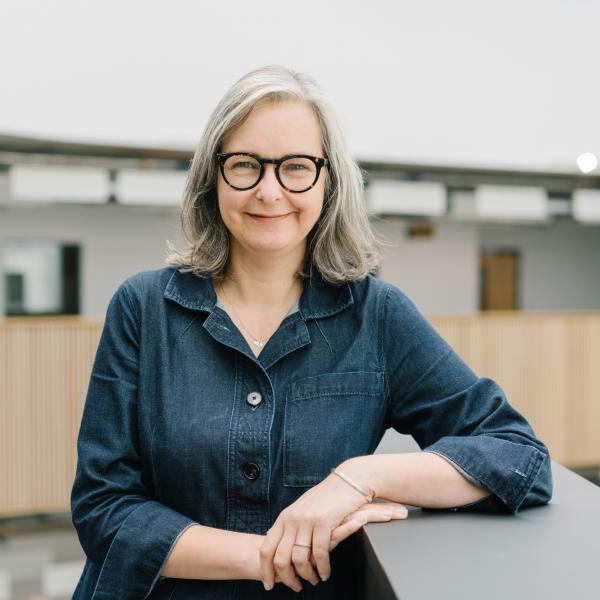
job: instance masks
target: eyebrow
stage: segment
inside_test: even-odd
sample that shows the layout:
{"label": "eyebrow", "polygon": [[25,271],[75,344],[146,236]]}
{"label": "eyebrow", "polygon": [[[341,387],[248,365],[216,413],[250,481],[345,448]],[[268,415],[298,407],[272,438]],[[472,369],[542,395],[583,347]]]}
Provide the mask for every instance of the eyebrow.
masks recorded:
{"label": "eyebrow", "polygon": [[221,153],[226,154],[235,153],[255,155],[261,158],[277,158],[290,155],[303,155],[319,157],[324,153],[321,151],[316,153],[309,151],[294,151],[286,152],[282,154],[278,157],[267,157],[258,152],[244,149],[242,150],[232,150],[226,151],[222,150]]}

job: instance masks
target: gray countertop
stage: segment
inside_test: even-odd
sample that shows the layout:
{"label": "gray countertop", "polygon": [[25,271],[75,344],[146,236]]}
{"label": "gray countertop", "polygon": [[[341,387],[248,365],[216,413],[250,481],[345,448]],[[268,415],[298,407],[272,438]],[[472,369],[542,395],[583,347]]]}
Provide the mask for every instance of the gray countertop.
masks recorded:
{"label": "gray countertop", "polygon": [[495,515],[448,512],[426,512],[410,507],[408,520],[368,524],[363,531],[363,550],[366,554],[365,598],[413,600],[438,599],[451,600],[524,598],[528,599],[600,598],[600,488],[557,463],[553,463],[554,494],[549,505],[524,509],[515,515]]}

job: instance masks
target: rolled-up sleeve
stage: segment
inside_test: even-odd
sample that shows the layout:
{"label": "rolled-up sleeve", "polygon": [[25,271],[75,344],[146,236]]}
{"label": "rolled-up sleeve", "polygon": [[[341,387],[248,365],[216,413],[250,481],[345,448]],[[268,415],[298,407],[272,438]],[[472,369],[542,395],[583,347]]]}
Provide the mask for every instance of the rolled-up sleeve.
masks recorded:
{"label": "rolled-up sleeve", "polygon": [[435,453],[449,461],[469,481],[489,491],[492,495],[454,509],[463,511],[504,512],[515,513],[521,508],[550,502],[552,492],[551,462],[548,449],[535,435],[527,420],[510,405],[501,387],[491,379],[477,376],[427,321],[409,298],[393,286],[389,286],[385,300],[384,314],[383,349],[389,396],[388,425],[400,432],[412,435],[423,451]]}
{"label": "rolled-up sleeve", "polygon": [[131,299],[124,282],[110,300],[103,329],[93,365],[77,442],[78,462],[71,494],[72,521],[86,556],[100,571],[93,600],[130,600],[146,598],[152,590],[172,548],[183,531],[195,523],[192,519],[154,500],[144,479],[137,424],[139,345],[138,323]]}

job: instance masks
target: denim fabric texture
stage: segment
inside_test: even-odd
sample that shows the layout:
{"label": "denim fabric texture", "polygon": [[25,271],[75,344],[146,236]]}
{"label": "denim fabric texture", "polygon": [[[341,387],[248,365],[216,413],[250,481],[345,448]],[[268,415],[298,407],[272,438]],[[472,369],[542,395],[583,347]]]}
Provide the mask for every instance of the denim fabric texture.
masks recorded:
{"label": "denim fabric texture", "polygon": [[[423,451],[434,452],[451,462],[464,476],[492,492],[488,498],[450,510],[515,513],[521,508],[548,502],[553,494],[549,452],[522,416],[508,402],[497,382],[475,375],[399,289],[372,276],[334,287],[316,276],[306,282],[297,310],[289,312],[257,358],[218,301],[211,278],[181,273],[173,266],[137,273],[123,281],[110,300],[89,383],[77,445],[79,459],[71,496],[72,519],[88,561],[73,597],[77,600],[157,600],[293,598],[337,599],[353,597],[355,535],[347,539],[332,552],[332,577],[314,587],[307,582],[301,595],[278,583],[270,593],[257,581],[204,581],[161,578],[160,572],[180,534],[193,524],[264,535],[282,510],[347,458],[373,453],[388,427],[413,436]],[[257,465],[250,479],[247,462]]]}

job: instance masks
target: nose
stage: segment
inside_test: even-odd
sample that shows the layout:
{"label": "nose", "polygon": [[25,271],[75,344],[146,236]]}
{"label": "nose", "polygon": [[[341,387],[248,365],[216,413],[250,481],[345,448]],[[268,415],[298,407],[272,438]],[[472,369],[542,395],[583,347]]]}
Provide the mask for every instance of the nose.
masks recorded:
{"label": "nose", "polygon": [[283,189],[279,183],[275,174],[275,165],[266,163],[264,166],[264,173],[256,188],[257,197],[267,202],[270,201],[278,201],[282,196]]}

